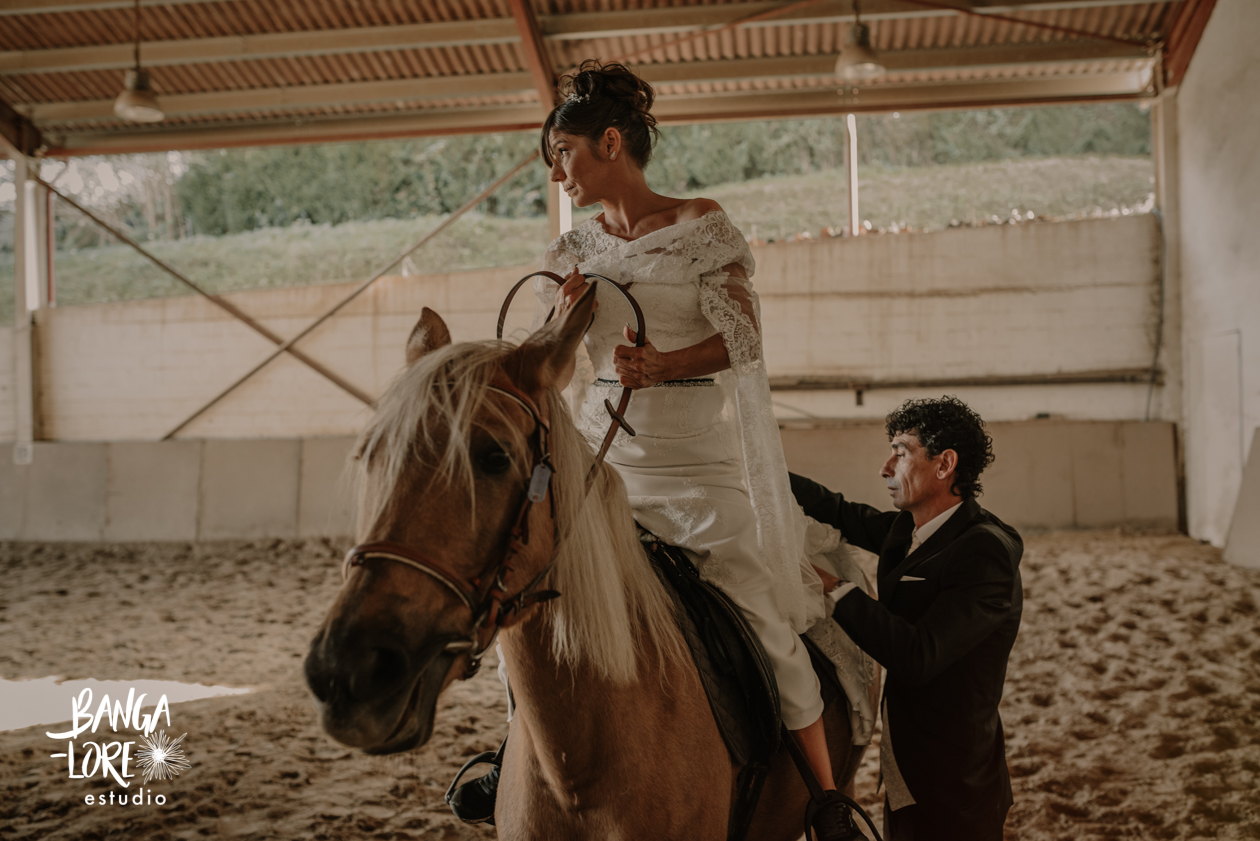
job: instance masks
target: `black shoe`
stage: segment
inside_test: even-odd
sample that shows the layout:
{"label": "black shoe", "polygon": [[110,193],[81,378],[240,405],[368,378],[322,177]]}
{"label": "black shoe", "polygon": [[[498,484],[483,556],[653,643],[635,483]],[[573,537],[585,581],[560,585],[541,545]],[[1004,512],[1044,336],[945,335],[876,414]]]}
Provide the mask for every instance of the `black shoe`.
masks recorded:
{"label": "black shoe", "polygon": [[[495,825],[494,816],[500,772],[506,741],[506,737],[497,752],[484,752],[471,758],[459,771],[446,792],[445,801],[460,820],[466,823]],[[460,786],[459,782],[469,769],[476,765],[488,763],[492,766],[488,773]]]}
{"label": "black shoe", "polygon": [[837,791],[826,791],[824,799],[820,802],[811,798],[807,807],[805,822],[807,838],[812,828],[817,841],[855,841],[866,838],[854,821],[847,799]]}

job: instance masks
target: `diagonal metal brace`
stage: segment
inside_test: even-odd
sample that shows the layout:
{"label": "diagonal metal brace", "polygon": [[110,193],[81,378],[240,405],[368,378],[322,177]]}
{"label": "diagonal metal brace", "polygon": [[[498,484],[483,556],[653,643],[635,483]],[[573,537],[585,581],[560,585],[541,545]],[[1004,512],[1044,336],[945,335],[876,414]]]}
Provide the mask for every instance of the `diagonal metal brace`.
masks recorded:
{"label": "diagonal metal brace", "polygon": [[180,282],[239,320],[272,343],[282,347],[295,358],[368,406],[375,406],[373,398],[301,351],[288,347],[283,339],[224,298],[209,292],[145,249],[116,228],[98,217],[50,183],[38,178],[33,178],[39,183],[146,258]]}
{"label": "diagonal metal brace", "polygon": [[540,152],[536,149],[504,175],[452,213],[440,224],[398,255],[375,274],[363,282],[335,305],[294,336],[280,344],[278,348],[212,399],[166,434],[161,440],[169,440],[188,425],[285,352],[292,353],[291,346],[305,337],[338,312],[405,258],[442,232],[468,211],[478,205],[539,156]]}

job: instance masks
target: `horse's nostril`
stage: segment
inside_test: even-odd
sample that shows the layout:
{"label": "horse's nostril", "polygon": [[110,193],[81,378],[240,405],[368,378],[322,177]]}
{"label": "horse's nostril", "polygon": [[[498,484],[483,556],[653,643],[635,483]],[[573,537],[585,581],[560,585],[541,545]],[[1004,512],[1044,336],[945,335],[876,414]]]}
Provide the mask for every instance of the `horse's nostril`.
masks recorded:
{"label": "horse's nostril", "polygon": [[402,652],[394,649],[378,648],[374,650],[375,658],[372,680],[377,686],[386,687],[403,679],[406,673],[406,659]]}
{"label": "horse's nostril", "polygon": [[406,679],[406,656],[400,649],[377,647],[367,653],[360,665],[352,674],[349,687],[351,695],[357,699],[362,700],[377,697],[401,684]]}

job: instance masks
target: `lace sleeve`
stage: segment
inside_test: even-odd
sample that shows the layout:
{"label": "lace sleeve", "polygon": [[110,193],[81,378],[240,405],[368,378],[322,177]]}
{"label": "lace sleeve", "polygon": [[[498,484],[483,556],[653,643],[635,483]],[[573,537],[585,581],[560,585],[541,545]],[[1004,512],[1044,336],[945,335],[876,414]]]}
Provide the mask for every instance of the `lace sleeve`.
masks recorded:
{"label": "lace sleeve", "polygon": [[739,276],[737,264],[728,266],[701,276],[699,301],[702,314],[722,336],[733,370],[737,373],[754,369],[762,358],[762,345],[759,327],[760,320],[759,301],[750,281]]}
{"label": "lace sleeve", "polygon": [[[542,269],[565,277],[580,263],[580,258],[571,247],[568,236],[563,235],[551,242],[542,257]],[[534,278],[533,283],[535,302],[532,331],[540,328],[554,305],[556,294],[559,288],[557,284],[548,278],[539,276]]]}

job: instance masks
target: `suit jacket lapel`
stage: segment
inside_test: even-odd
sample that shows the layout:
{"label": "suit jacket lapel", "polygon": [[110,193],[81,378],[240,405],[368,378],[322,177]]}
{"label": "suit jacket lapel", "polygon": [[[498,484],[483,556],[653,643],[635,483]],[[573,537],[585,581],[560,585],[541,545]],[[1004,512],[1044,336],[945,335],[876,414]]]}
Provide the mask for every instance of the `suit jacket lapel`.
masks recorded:
{"label": "suit jacket lapel", "polygon": [[[882,597],[886,587],[890,598],[904,575],[919,564],[933,557],[955,540],[961,534],[980,511],[978,503],[973,499],[967,499],[944,524],[913,552],[909,554],[892,568],[886,578],[880,580],[880,592]],[[910,529],[900,550],[904,553],[911,540],[914,520],[910,519]]]}
{"label": "suit jacket lapel", "polygon": [[880,555],[878,582],[880,601],[886,601],[884,594],[892,590],[897,579],[893,577],[897,567],[902,564],[911,541],[911,537],[914,527],[912,515],[902,512],[894,522],[890,530]]}

